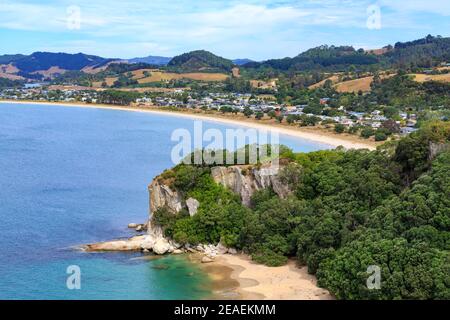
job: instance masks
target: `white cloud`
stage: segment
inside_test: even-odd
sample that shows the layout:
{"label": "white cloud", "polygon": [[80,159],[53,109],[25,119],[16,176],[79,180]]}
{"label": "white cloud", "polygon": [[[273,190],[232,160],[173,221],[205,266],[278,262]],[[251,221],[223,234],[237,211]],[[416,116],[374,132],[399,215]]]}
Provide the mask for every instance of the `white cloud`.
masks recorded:
{"label": "white cloud", "polygon": [[[54,0],[40,1],[40,4],[22,1],[0,0],[0,28],[9,29],[47,32],[67,37],[65,41],[50,41],[48,48],[72,51],[82,51],[102,55],[131,57],[137,55],[159,54],[172,55],[188,50],[203,48],[234,56],[249,56],[257,59],[272,55],[281,56],[296,54],[302,45],[306,46],[314,42],[327,43],[331,35],[324,32],[321,38],[322,30],[328,29],[337,34],[343,30],[362,33],[366,31],[367,7],[371,4],[376,3],[382,6],[382,28],[402,28],[415,29],[414,14],[422,11],[442,15],[449,14],[450,2],[438,4],[431,1],[343,0],[249,0],[245,1],[179,0],[126,1],[100,0]],[[68,30],[66,8],[71,5],[78,5],[81,10],[81,30]],[[313,26],[314,33],[310,34]]]}
{"label": "white cloud", "polygon": [[399,13],[404,13],[413,12],[424,13],[426,12],[446,16],[450,16],[450,1],[446,0],[431,1],[425,0],[414,0],[402,1],[382,0],[378,2],[384,7],[394,10]]}

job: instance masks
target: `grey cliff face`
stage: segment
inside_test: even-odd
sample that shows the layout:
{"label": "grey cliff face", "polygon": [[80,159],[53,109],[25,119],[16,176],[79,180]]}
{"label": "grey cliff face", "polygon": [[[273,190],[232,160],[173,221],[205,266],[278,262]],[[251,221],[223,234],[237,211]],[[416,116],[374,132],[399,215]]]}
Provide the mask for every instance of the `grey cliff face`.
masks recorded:
{"label": "grey cliff face", "polygon": [[160,208],[165,207],[174,212],[179,212],[183,207],[181,194],[177,190],[173,190],[168,186],[159,182],[156,178],[149,187],[150,210],[150,214],[156,211]]}
{"label": "grey cliff face", "polygon": [[[228,188],[240,196],[243,204],[250,207],[250,201],[252,196],[256,191],[268,188],[272,188],[277,195],[281,198],[286,198],[291,192],[288,186],[281,181],[279,177],[278,172],[268,167],[254,168],[236,165],[228,167],[219,166],[211,169],[211,174],[215,182]],[[157,226],[152,226],[152,213],[156,212],[159,208],[166,207],[172,212],[177,213],[184,208],[188,209],[189,214],[193,217],[196,213],[200,204],[196,199],[190,198],[184,201],[182,194],[161,182],[156,178],[149,187],[150,199],[150,208],[149,233],[161,233]]]}
{"label": "grey cliff face", "polygon": [[196,214],[200,205],[199,201],[193,198],[190,198],[186,200],[186,205],[188,209],[189,215],[192,217]]}
{"label": "grey cliff face", "polygon": [[291,193],[288,187],[280,181],[277,171],[274,171],[268,168],[253,168],[249,169],[242,166],[231,166],[229,167],[216,167],[212,168],[211,173],[214,181],[228,188],[240,196],[243,204],[249,207],[251,198],[255,191],[267,188],[272,188],[277,195],[281,198],[285,198]]}

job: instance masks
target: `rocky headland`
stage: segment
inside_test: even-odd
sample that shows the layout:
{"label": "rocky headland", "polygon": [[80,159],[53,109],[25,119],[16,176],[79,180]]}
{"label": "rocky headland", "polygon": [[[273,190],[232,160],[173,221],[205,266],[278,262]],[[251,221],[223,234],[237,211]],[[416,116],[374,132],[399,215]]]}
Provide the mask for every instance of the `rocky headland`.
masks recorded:
{"label": "rocky headland", "polygon": [[[127,227],[146,233],[127,239],[122,239],[86,245],[82,248],[88,252],[107,251],[141,251],[147,253],[151,252],[157,255],[191,253],[204,253],[203,263],[212,262],[218,255],[239,253],[235,248],[228,248],[220,242],[216,244],[200,244],[196,245],[186,244],[180,244],[173,240],[164,236],[164,230],[154,221],[153,213],[160,209],[165,208],[174,214],[186,209],[191,217],[195,215],[200,205],[199,201],[193,198],[184,199],[183,194],[160,177],[156,177],[148,187],[149,195],[149,220],[143,224],[130,223]],[[211,168],[211,175],[215,182],[224,186],[239,195],[243,204],[249,207],[251,198],[255,191],[268,188],[272,188],[279,197],[284,198],[291,193],[286,184],[282,183],[278,175],[280,168],[274,168],[268,164],[263,166],[254,168],[248,165],[220,166]]]}

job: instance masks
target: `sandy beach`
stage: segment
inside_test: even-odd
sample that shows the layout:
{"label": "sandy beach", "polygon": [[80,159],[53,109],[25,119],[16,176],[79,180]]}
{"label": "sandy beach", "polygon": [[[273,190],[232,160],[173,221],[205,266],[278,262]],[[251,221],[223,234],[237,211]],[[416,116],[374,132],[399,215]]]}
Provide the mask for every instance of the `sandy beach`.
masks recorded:
{"label": "sandy beach", "polygon": [[231,116],[214,113],[215,114],[207,114],[199,112],[189,111],[175,111],[161,110],[155,107],[142,107],[120,106],[94,104],[51,102],[21,101],[14,101],[2,100],[0,103],[28,104],[39,105],[50,105],[70,107],[117,110],[150,113],[156,113],[168,116],[184,117],[196,120],[202,120],[237,126],[243,126],[260,130],[272,130],[281,134],[308,140],[329,145],[335,147],[342,146],[348,149],[365,149],[374,150],[378,144],[372,141],[365,141],[353,135],[338,135],[331,132],[314,128],[304,128],[274,123],[267,123],[262,120],[249,119],[237,116],[231,118]]}
{"label": "sandy beach", "polygon": [[214,298],[221,299],[252,300],[328,300],[334,299],[327,290],[317,287],[315,277],[308,274],[306,267],[298,267],[294,260],[290,260],[287,265],[279,267],[269,267],[252,262],[249,257],[242,255],[220,255],[211,263],[201,266],[209,275],[213,281],[213,288]]}

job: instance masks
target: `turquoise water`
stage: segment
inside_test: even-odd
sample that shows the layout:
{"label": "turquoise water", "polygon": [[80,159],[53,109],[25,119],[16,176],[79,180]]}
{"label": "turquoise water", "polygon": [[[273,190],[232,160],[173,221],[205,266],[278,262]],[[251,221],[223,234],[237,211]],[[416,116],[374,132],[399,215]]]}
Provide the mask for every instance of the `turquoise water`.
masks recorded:
{"label": "turquoise water", "polygon": [[[144,260],[140,253],[121,253],[91,254],[73,250],[72,246],[134,235],[126,226],[130,222],[144,222],[148,214],[148,201],[147,186],[155,176],[173,165],[169,157],[175,143],[170,140],[172,131],[177,128],[193,129],[193,120],[168,116],[113,110],[5,104],[0,105],[0,299],[198,299],[208,297],[209,280],[197,267],[182,257],[171,256],[156,260]],[[298,151],[308,151],[326,148],[329,146],[282,136],[280,141]],[[66,286],[66,268],[71,265],[78,265],[81,270],[81,290],[69,290]],[[225,130],[228,126],[204,122],[204,127]]]}

